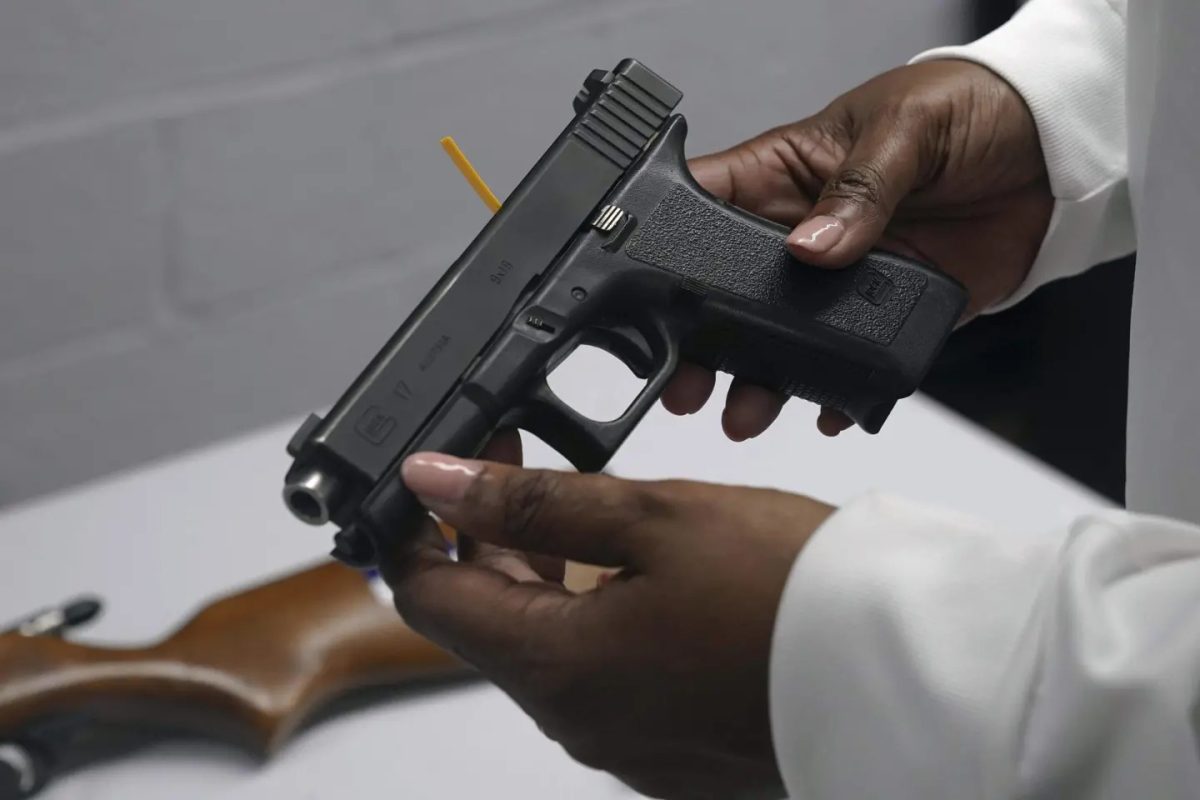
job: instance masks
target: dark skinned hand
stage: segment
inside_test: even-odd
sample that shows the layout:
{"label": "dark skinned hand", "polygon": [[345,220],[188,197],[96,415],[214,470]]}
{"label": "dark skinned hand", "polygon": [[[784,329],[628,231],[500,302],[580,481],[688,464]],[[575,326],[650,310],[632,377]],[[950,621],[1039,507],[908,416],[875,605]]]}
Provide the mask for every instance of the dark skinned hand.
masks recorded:
{"label": "dark skinned hand", "polygon": [[[1035,124],[1025,103],[1008,83],[982,66],[959,60],[945,60],[903,67],[884,74],[843,95],[816,116],[771,130],[728,150],[690,161],[697,182],[714,194],[757,215],[794,228],[787,245],[798,260],[825,268],[845,267],[876,247],[930,263],[960,280],[970,291],[966,320],[1009,296],[1027,275],[1047,230],[1053,203]],[[726,434],[736,442],[761,435],[776,418],[786,398],[774,392],[734,380],[728,396],[722,423]],[[663,405],[675,414],[695,413],[706,403],[714,387],[714,374],[693,364],[683,364],[663,395]],[[833,436],[851,424],[841,413],[824,409],[817,426]]]}
{"label": "dark skinned hand", "polygon": [[[514,698],[547,734],[583,763],[609,771],[643,793],[666,798],[772,797],[783,793],[770,734],[767,688],[771,634],[781,593],[794,559],[833,509],[817,501],[779,492],[681,482],[640,483],[421,454],[406,461],[403,478],[433,512],[464,534],[459,563],[452,560],[436,525],[427,525],[417,546],[384,565],[399,610],[411,626],[472,664]],[[709,191],[746,210],[795,228],[787,245],[800,260],[825,268],[843,268],[875,246],[925,261],[960,279],[971,293],[967,319],[1005,298],[1021,283],[1037,255],[1053,206],[1036,131],[1026,105],[1008,84],[981,66],[944,61],[896,69],[852,91],[812,118],[773,130],[729,150],[690,162],[694,175]],[[722,425],[735,441],[762,434],[778,414],[783,397],[734,381]],[[673,413],[694,413],[709,399],[715,376],[685,364],[662,398]],[[563,558],[619,569],[618,577],[590,592],[576,594],[562,587]],[[510,433],[493,444],[487,457],[519,463],[519,445]],[[832,436],[849,422],[826,410],[818,426]]]}
{"label": "dark skinned hand", "polygon": [[[773,624],[785,580],[800,549],[833,509],[813,500],[780,492],[678,481],[643,483],[602,476],[520,469],[514,466],[419,453],[404,463],[404,479],[431,511],[474,542],[464,562],[453,562],[435,525],[428,524],[416,549],[384,566],[399,612],[414,629],[469,662],[511,696],[553,740],[580,762],[610,772],[644,795],[668,798],[780,797],[784,793],[775,761],[768,714],[768,663]],[[615,578],[581,595],[564,589],[556,562],[563,558],[621,570]],[[520,457],[509,436],[490,451],[508,458]],[[543,558],[540,568],[526,552]]]}

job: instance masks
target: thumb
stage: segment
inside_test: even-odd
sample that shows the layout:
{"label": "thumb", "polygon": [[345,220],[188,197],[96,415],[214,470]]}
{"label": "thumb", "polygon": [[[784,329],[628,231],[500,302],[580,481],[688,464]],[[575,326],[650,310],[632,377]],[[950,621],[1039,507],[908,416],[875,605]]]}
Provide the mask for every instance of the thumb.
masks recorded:
{"label": "thumb", "polygon": [[408,457],[402,468],[403,480],[427,508],[450,525],[482,541],[510,549],[561,557],[598,566],[642,566],[648,547],[645,522],[659,504],[649,502],[649,485],[604,476],[518,468],[510,465],[461,459],[439,454],[421,453]]}
{"label": "thumb", "polygon": [[886,121],[878,121],[871,124],[855,142],[833,178],[826,183],[816,203],[806,217],[787,238],[788,248],[797,259],[821,267],[844,267],[866,255],[882,236],[898,205],[914,189],[919,171],[920,150],[917,136]]}

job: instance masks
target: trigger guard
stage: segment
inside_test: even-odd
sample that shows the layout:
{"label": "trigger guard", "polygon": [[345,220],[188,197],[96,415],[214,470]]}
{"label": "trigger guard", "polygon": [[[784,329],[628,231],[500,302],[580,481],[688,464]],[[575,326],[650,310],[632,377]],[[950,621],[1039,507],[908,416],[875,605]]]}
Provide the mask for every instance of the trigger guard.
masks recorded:
{"label": "trigger guard", "polygon": [[603,468],[638,422],[658,399],[678,364],[679,349],[666,322],[660,320],[655,322],[650,336],[632,325],[622,324],[594,328],[581,334],[576,344],[590,344],[601,347],[621,359],[631,371],[648,382],[621,416],[614,420],[601,422],[584,417],[552,391],[544,375],[532,385],[522,404],[505,415],[501,424],[526,430],[540,438],[582,472],[595,472]]}
{"label": "trigger guard", "polygon": [[650,341],[636,326],[629,324],[620,324],[603,327],[589,328],[582,332],[578,344],[592,345],[608,352],[621,361],[637,378],[645,380],[654,372],[660,359]]}
{"label": "trigger guard", "polygon": [[597,424],[581,416],[557,396],[545,381],[541,381],[526,399],[525,403],[505,416],[499,427],[514,427],[526,430],[535,435],[570,462],[579,472],[596,472],[603,468],[612,454],[612,450],[595,432]]}

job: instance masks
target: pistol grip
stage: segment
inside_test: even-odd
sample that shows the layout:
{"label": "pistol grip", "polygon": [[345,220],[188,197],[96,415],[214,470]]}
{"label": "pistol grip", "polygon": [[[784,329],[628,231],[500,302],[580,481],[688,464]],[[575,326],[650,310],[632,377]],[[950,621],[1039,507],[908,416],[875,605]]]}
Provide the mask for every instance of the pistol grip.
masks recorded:
{"label": "pistol grip", "polygon": [[794,260],[784,245],[788,229],[731,206],[706,193],[691,177],[682,154],[686,123],[677,116],[612,201],[640,219],[624,247],[625,256],[635,262],[669,272],[701,299],[682,347],[684,358],[764,386],[841,410],[868,432],[877,433],[897,400],[915,391],[966,305],[966,292],[956,281],[937,270],[893,254],[874,252],[844,270],[823,270]]}

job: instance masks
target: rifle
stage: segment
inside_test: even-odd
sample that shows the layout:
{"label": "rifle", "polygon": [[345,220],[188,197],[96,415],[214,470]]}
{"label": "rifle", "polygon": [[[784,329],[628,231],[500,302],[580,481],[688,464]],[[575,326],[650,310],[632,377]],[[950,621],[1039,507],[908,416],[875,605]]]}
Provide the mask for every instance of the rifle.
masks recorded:
{"label": "rifle", "polygon": [[122,649],[84,645],[63,639],[61,634],[95,616],[99,605],[86,600],[33,616],[0,636],[0,800],[32,797],[52,776],[165,735],[199,736],[229,743],[263,759],[270,756],[301,728],[345,703],[375,698],[375,694],[470,675],[457,660],[407,628],[391,608],[379,600],[362,574],[331,562],[214,601],[164,639],[147,647]]}

